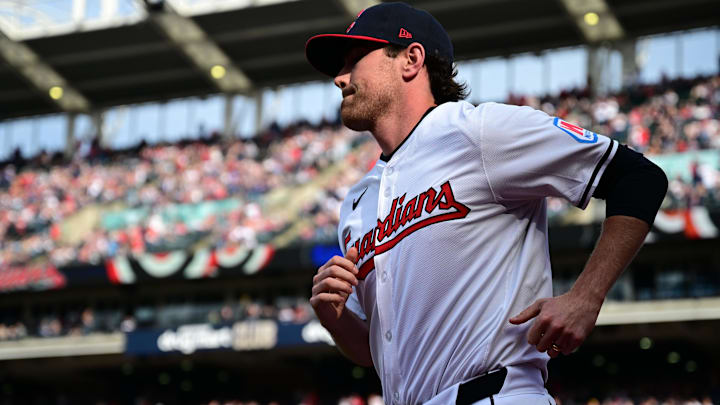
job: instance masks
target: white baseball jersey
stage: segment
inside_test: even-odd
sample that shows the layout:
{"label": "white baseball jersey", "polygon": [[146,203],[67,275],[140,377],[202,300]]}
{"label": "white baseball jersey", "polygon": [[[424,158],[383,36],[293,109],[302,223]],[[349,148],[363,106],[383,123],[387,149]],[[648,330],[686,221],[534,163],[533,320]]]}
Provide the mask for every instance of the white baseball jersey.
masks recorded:
{"label": "white baseball jersey", "polygon": [[562,197],[584,209],[616,149],[618,143],[531,108],[488,103],[475,107],[465,101],[441,104],[425,116],[387,162],[380,160],[349,192],[341,208],[339,239],[344,254],[353,245],[359,249],[360,280],[346,306],[369,324],[371,354],[388,403],[422,404],[447,387],[494,369],[521,364],[535,366],[545,379],[548,356],[526,342],[531,322],[516,327],[507,321],[539,298],[552,296],[545,199],[548,195]]}

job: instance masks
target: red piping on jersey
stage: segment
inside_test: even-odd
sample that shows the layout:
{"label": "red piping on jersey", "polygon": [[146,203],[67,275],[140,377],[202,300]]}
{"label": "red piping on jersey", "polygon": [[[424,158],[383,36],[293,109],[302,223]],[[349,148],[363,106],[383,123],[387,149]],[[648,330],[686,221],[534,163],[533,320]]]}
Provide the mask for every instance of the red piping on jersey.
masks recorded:
{"label": "red piping on jersey", "polygon": [[359,271],[357,278],[361,280],[364,280],[369,273],[375,269],[375,267],[374,258],[371,258],[368,260],[360,266]]}

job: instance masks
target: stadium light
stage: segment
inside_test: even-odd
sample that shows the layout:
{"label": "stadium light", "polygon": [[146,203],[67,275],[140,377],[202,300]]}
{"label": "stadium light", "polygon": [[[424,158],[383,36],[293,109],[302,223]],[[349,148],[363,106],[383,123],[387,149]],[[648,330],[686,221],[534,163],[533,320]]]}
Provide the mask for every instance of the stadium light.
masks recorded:
{"label": "stadium light", "polygon": [[49,93],[50,97],[54,100],[58,100],[62,98],[64,92],[62,87],[58,86],[54,86],[49,89]]}
{"label": "stadium light", "polygon": [[639,342],[640,349],[647,350],[651,348],[653,343],[652,341],[653,340],[648,337],[642,337]]}
{"label": "stadium light", "polygon": [[234,65],[232,60],[225,53],[203,30],[200,26],[191,19],[181,15],[173,8],[169,2],[165,2],[162,10],[150,13],[149,20],[195,65],[196,69],[206,75],[220,91],[231,94],[238,93],[246,94],[251,92],[253,87],[250,79],[245,75],[243,71]]}
{"label": "stadium light", "polygon": [[40,56],[24,43],[15,41],[0,30],[0,59],[4,59],[12,68],[39,91],[49,96],[61,110],[68,112],[88,112],[91,108],[90,102],[78,91],[71,86],[64,77],[63,77],[49,65],[42,60]]}
{"label": "stadium light", "polygon": [[595,43],[620,39],[625,36],[625,32],[618,20],[606,2],[606,0],[560,0],[572,19],[585,38],[588,43]]}
{"label": "stadium light", "polygon": [[224,66],[220,65],[216,65],[211,68],[210,72],[212,77],[217,80],[222,79],[226,74],[226,70]]}
{"label": "stadium light", "polygon": [[591,12],[589,12],[584,15],[584,19],[585,23],[591,26],[593,26],[597,25],[599,21],[599,17],[597,13]]}
{"label": "stadium light", "polygon": [[676,364],[680,361],[680,357],[679,353],[672,351],[674,352],[670,352],[667,357],[667,362],[671,364]]}

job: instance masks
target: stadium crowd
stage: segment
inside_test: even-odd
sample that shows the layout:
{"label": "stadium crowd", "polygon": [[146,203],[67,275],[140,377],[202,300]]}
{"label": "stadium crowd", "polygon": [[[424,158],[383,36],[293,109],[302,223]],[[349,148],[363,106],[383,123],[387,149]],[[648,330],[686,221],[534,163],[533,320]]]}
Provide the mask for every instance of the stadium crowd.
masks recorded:
{"label": "stadium crowd", "polygon": [[[81,148],[69,164],[44,154],[25,162],[17,153],[0,167],[0,269],[48,260],[57,267],[75,262],[100,263],[106,258],[121,254],[185,249],[200,242],[218,248],[228,243],[252,246],[285,230],[291,224],[265,212],[263,197],[279,188],[307,183],[335,163],[343,162],[343,168],[326,181],[313,200],[301,207],[300,217],[308,219],[299,231],[299,242],[335,242],[340,204],[350,185],[372,167],[380,151],[368,135],[347,130],[338,125],[323,124],[316,127],[303,123],[282,130],[275,125],[251,140],[222,139],[216,134],[208,139],[182,142],[169,145],[140,145],[132,150],[116,151],[102,149],[97,142]],[[565,91],[556,96],[538,97],[509,97],[507,103],[528,105],[612,137],[650,156],[720,148],[720,75],[707,78],[678,79],[653,85],[640,85],[606,97],[590,97],[585,90]],[[672,178],[664,209],[679,209],[697,205],[720,207],[720,167],[694,164],[691,179]],[[552,199],[548,205],[552,219],[567,209],[567,202]],[[117,219],[111,225],[102,220],[109,216]],[[87,220],[95,214],[101,219]]]}
{"label": "stadium crowd", "polygon": [[[720,75],[705,78],[665,80],[661,83],[653,85],[640,85],[606,97],[591,97],[586,89],[565,91],[555,96],[536,97],[510,96],[506,103],[530,106],[610,137],[652,158],[659,155],[708,150],[717,150],[720,162]],[[313,203],[305,207],[305,213],[315,219],[312,224],[307,224],[302,235],[307,241],[323,238],[327,241],[335,241],[339,207],[347,192],[347,186],[353,184],[373,165],[380,153],[380,149],[372,141],[347,156],[348,164]],[[700,205],[716,210],[720,209],[720,166],[703,165],[693,162],[688,169],[691,173],[690,180],[678,175],[670,179],[669,192],[662,208],[666,210],[682,209]],[[550,221],[562,219],[562,214],[568,211],[569,203],[563,199],[549,198],[548,205]]]}
{"label": "stadium crowd", "polygon": [[[27,263],[46,256],[57,267],[71,262],[96,263],[117,254],[184,248],[203,237],[216,247],[229,243],[252,244],[287,225],[263,213],[259,201],[262,196],[276,188],[301,184],[316,177],[321,171],[344,157],[357,133],[326,124],[316,128],[303,124],[284,130],[270,130],[254,141],[237,140],[225,141],[216,136],[203,142],[185,142],[173,145],[142,145],[130,151],[105,151],[96,144],[69,164],[46,165],[50,159],[43,155],[30,162],[13,161],[0,170],[0,268]],[[64,221],[92,206],[111,212],[120,210],[131,211],[122,225],[109,229],[99,222],[81,238],[64,238],[62,229]],[[238,203],[229,209],[209,212],[202,203],[232,199]],[[191,213],[191,217],[178,215],[178,211]]]}
{"label": "stadium crowd", "polygon": [[275,320],[281,323],[303,324],[315,318],[314,314],[306,297],[278,297],[273,300],[252,299],[246,295],[233,302],[206,302],[186,301],[153,305],[141,305],[125,308],[118,306],[108,306],[96,307],[92,306],[64,308],[48,311],[30,309],[26,311],[8,310],[0,311],[0,341],[13,341],[31,337],[81,336],[97,333],[132,332],[139,328],[174,328],[189,324],[227,325],[239,321],[263,319]]}

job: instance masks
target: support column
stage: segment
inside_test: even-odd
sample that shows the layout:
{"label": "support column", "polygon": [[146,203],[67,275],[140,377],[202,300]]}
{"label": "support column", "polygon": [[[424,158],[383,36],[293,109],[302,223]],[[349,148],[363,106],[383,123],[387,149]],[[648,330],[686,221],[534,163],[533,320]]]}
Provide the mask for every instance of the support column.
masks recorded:
{"label": "support column", "polygon": [[473,95],[471,99],[474,102],[480,103],[482,100],[481,95],[480,97],[482,86],[482,69],[481,62],[476,61],[473,65],[472,72],[472,77],[473,85],[471,90]]}
{"label": "support column", "polygon": [[75,24],[81,24],[85,17],[86,11],[86,0],[73,0],[72,9],[72,19]]}
{"label": "support column", "polygon": [[226,139],[232,139],[235,135],[235,126],[233,120],[233,113],[234,105],[233,103],[235,96],[234,94],[225,94],[224,100],[225,99],[224,118],[223,123],[224,121],[223,137]]}
{"label": "support column", "polygon": [[263,125],[262,121],[264,112],[263,103],[263,94],[261,89],[258,89],[255,93],[254,97],[256,106],[255,117],[255,134],[258,134],[262,129],[262,125]]}
{"label": "support column", "polygon": [[514,93],[515,71],[515,65],[513,60],[509,56],[506,60],[506,82],[507,80],[506,87],[506,100],[508,100],[510,95]]}
{"label": "support column", "polygon": [[628,39],[617,44],[617,50],[621,53],[622,62],[621,83],[623,88],[630,87],[637,83],[639,76],[639,67],[637,63],[637,41],[634,39]]}
{"label": "support column", "polygon": [[167,116],[167,100],[164,100],[157,104],[158,110],[158,126],[156,135],[152,138],[155,143],[160,143],[164,141],[168,137],[167,130],[166,120]]}
{"label": "support column", "polygon": [[73,113],[67,114],[66,137],[66,143],[65,148],[64,155],[67,160],[71,160],[76,150],[75,126],[77,114]]}
{"label": "support column", "polygon": [[548,52],[545,52],[542,56],[542,74],[543,86],[545,94],[547,95],[551,94],[552,90],[552,76],[550,60],[550,56]]}
{"label": "support column", "polygon": [[106,135],[104,131],[104,124],[105,110],[96,110],[91,113],[91,118],[94,131],[94,137],[102,147],[106,146],[109,140],[105,139]]}
{"label": "support column", "polygon": [[683,76],[683,56],[684,52],[683,47],[683,35],[677,35],[676,38],[675,56],[676,72],[676,77],[679,78]]}
{"label": "support column", "polygon": [[193,125],[195,121],[195,99],[188,101],[187,100],[186,123],[186,130],[182,137],[194,140],[196,134],[195,129]]}
{"label": "support column", "polygon": [[588,46],[587,69],[587,85],[592,96],[605,95],[609,87],[609,83],[607,83],[607,71],[609,67],[609,53],[608,49],[600,46]]}
{"label": "support column", "polygon": [[716,32],[715,42],[716,50],[716,55],[717,67],[717,71],[720,72],[720,29],[717,29]]}
{"label": "support column", "polygon": [[33,157],[39,156],[40,152],[42,151],[42,147],[40,147],[39,139],[40,135],[40,119],[32,119],[32,132],[30,137],[28,137],[29,141],[28,148],[28,156]]}
{"label": "support column", "polygon": [[117,14],[118,6],[118,0],[101,0],[101,10],[100,15],[102,20],[108,20]]}

